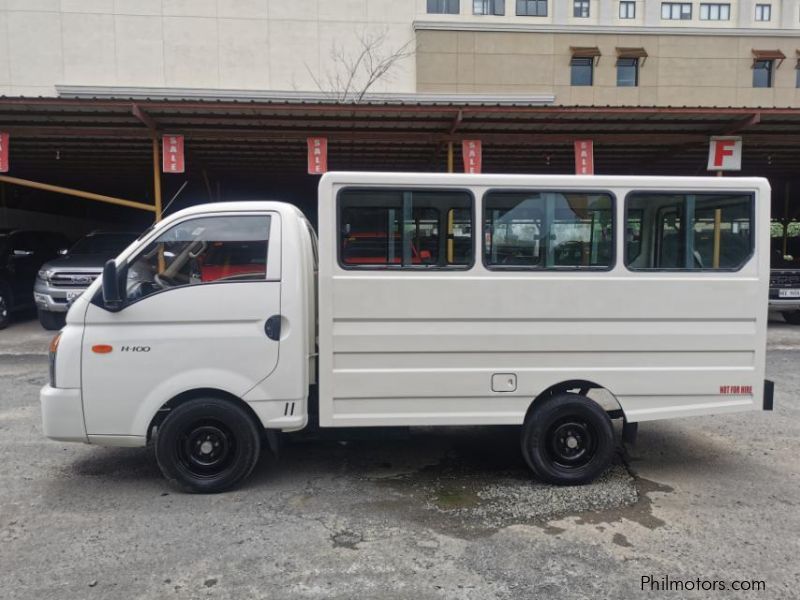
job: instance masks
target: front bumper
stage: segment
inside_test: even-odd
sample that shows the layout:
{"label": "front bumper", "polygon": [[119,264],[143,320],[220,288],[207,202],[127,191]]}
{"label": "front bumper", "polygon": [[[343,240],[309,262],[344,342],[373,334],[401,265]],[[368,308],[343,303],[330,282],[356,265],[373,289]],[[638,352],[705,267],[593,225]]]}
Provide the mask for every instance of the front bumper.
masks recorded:
{"label": "front bumper", "polygon": [[800,310],[800,298],[790,299],[769,298],[769,309],[775,311],[787,311]]}
{"label": "front bumper", "polygon": [[88,443],[84,422],[80,389],[66,388],[55,388],[46,384],[40,391],[43,430],[46,437],[59,441],[82,442]]}
{"label": "front bumper", "polygon": [[34,287],[34,300],[38,309],[49,312],[66,313],[71,303],[67,297],[70,294],[76,297],[82,293],[87,288],[71,287],[59,287],[51,286],[46,282],[37,278]]}

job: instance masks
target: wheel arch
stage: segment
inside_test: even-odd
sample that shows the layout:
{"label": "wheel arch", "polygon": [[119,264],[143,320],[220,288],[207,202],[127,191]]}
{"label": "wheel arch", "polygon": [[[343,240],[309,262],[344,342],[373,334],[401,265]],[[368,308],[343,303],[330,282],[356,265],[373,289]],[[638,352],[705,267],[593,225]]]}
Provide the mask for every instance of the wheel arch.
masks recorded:
{"label": "wheel arch", "polygon": [[154,429],[160,425],[172,410],[187,402],[198,398],[211,397],[227,401],[239,406],[249,415],[253,422],[259,429],[263,429],[263,424],[251,406],[239,397],[229,392],[215,388],[196,388],[179,393],[160,406],[149,422],[146,434],[148,443],[152,437]]}
{"label": "wheel arch", "polygon": [[[543,402],[559,394],[571,392],[575,390],[592,400],[607,412],[611,418],[624,418],[624,411],[621,404],[614,393],[606,387],[596,382],[583,379],[571,379],[554,384],[544,390],[532,401],[527,410],[525,416],[526,421],[533,410]],[[607,402],[603,403],[599,402],[597,398],[593,398],[587,395],[592,390],[601,390],[607,393]]]}

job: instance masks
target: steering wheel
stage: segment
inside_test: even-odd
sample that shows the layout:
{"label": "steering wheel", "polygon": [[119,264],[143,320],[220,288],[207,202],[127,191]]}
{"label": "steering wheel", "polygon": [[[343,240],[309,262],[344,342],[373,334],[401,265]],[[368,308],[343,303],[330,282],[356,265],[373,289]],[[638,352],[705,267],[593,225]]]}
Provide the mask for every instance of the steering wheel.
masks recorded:
{"label": "steering wheel", "polygon": [[155,283],[159,285],[163,289],[171,287],[178,285],[176,281],[162,273],[160,274],[155,274],[154,279]]}

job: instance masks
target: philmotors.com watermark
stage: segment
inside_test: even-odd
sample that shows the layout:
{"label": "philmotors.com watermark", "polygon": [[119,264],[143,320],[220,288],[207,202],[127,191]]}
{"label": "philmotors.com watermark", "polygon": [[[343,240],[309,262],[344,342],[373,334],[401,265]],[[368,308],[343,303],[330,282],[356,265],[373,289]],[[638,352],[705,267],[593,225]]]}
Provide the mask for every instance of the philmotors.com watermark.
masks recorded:
{"label": "philmotors.com watermark", "polygon": [[667,575],[660,576],[650,575],[642,575],[640,591],[663,591],[688,592],[695,591],[699,592],[720,591],[747,591],[762,592],[766,590],[766,582],[762,580],[751,579],[731,580],[707,579],[699,577],[695,578],[674,578]]}

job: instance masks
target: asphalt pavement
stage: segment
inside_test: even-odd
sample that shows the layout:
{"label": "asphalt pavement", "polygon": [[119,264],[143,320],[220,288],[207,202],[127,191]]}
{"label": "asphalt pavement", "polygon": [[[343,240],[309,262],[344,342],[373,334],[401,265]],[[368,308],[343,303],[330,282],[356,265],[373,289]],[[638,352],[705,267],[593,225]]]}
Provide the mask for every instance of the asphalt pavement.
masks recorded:
{"label": "asphalt pavement", "polygon": [[[800,327],[771,322],[768,376],[776,381],[776,411],[641,424],[638,441],[597,484],[579,488],[556,488],[533,482],[518,454],[518,432],[512,428],[414,430],[410,436],[372,436],[346,441],[295,440],[284,447],[279,461],[265,455],[252,478],[241,490],[214,496],[183,495],[168,487],[147,449],[111,449],[47,441],[42,435],[37,391],[47,378],[46,345],[52,334],[25,320],[0,333],[0,564],[0,588],[3,598],[49,599],[92,598],[466,598],[799,598],[800,573],[800,418]],[[717,590],[654,592],[644,578],[654,582],[717,582]],[[763,589],[731,591],[734,581]]]}

